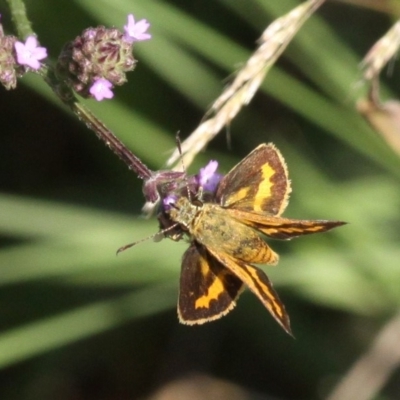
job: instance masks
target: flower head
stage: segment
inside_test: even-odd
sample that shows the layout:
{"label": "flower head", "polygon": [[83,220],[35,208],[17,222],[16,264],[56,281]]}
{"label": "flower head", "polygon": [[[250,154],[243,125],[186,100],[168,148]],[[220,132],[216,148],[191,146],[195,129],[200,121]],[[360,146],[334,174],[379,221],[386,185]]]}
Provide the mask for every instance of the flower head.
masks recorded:
{"label": "flower head", "polygon": [[[126,73],[134,69],[136,62],[132,54],[132,44],[124,39],[124,34],[115,28],[106,28],[103,26],[99,26],[86,29],[72,41],[66,44],[60,54],[56,65],[57,75],[63,79],[67,84],[83,97],[93,97],[93,93],[90,90],[94,83],[101,79],[104,79],[94,86],[93,90],[105,80],[109,82],[114,86],[119,86],[123,84],[127,81]],[[102,87],[100,89],[109,89],[112,87],[107,84],[106,88]],[[108,96],[111,96],[110,90],[107,90]],[[101,98],[111,98],[106,96],[101,96]],[[107,93],[102,90],[99,93]]]}
{"label": "flower head", "polygon": [[37,71],[40,67],[40,63],[39,61],[47,57],[47,49],[44,47],[40,47],[37,40],[35,36],[29,36],[24,43],[17,41],[14,45],[16,53],[17,59],[18,64],[28,66]]}
{"label": "flower head", "polygon": [[128,14],[128,20],[127,25],[124,26],[125,34],[125,38],[128,42],[141,41],[151,39],[151,34],[147,33],[146,32],[150,26],[150,25],[145,18],[137,22],[136,23],[133,14]]}
{"label": "flower head", "polygon": [[217,173],[218,163],[217,161],[211,160],[205,167],[200,169],[200,171],[197,175],[198,180],[199,184],[203,189],[203,190],[211,192],[215,192],[216,189],[222,177],[222,174]]}
{"label": "flower head", "polygon": [[113,87],[112,83],[107,80],[103,78],[100,78],[95,81],[92,85],[89,90],[90,94],[98,101],[102,101],[104,98],[109,99],[113,98],[114,94],[111,89]]}

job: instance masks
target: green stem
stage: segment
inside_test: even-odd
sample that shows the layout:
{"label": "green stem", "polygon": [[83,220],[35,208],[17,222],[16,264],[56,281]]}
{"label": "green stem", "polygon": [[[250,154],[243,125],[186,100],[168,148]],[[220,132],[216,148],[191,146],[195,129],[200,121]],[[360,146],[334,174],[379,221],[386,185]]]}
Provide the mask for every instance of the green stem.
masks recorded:
{"label": "green stem", "polygon": [[29,36],[34,34],[30,21],[28,19],[25,5],[22,0],[6,0],[9,6],[11,15],[17,31],[18,36],[23,39]]}

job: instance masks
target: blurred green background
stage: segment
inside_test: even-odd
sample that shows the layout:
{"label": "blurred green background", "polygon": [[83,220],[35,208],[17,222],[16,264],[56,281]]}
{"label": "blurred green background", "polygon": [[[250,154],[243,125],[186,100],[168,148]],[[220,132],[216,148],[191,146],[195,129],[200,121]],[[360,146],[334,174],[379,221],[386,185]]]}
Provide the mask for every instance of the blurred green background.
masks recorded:
{"label": "blurred green background", "polygon": [[[65,108],[37,76],[26,75],[15,91],[0,90],[1,118],[0,127],[0,398],[8,400],[31,399],[203,399],[323,399],[358,357],[366,351],[381,328],[398,310],[400,302],[400,159],[355,111],[355,102],[363,93],[358,65],[367,51],[390,27],[399,13],[399,1],[371,0],[357,3],[329,1],[308,21],[271,72],[254,100],[209,146],[189,169],[194,172],[210,159],[217,159],[225,172],[260,143],[273,141],[287,160],[293,191],[286,217],[347,220],[350,224],[326,234],[311,236],[288,242],[272,242],[272,247],[281,254],[280,266],[266,269],[290,313],[295,340],[285,334],[251,293],[244,293],[234,311],[221,320],[202,326],[179,326],[176,315],[180,261],[187,243],[147,241],[116,257],[116,248],[158,231],[158,221],[141,217],[141,181]],[[114,101],[86,102],[117,136],[153,169],[161,169],[173,148],[176,131],[184,138],[196,127],[235,69],[244,63],[256,46],[256,40],[268,24],[301,3],[295,0],[170,0],[166,1],[144,0],[26,0],[28,14],[42,43],[54,60],[64,43],[76,37],[85,27],[100,25],[123,27],[128,12],[150,21],[153,40],[135,45],[135,56],[139,62],[126,85],[117,89]],[[387,96],[397,97],[400,90],[400,70],[396,61],[383,76]],[[377,399],[400,399],[399,371],[394,373]],[[7,33],[13,30],[4,0],[0,0],[0,9]],[[226,132],[231,134],[232,148],[227,147]]]}

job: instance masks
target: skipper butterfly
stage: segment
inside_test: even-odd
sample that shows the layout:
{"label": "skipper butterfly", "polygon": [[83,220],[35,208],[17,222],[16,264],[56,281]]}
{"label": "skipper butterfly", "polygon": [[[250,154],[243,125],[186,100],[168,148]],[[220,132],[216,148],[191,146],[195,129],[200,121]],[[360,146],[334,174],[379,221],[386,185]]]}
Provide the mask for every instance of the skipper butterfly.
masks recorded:
{"label": "skipper butterfly", "polygon": [[246,286],[255,294],[279,324],[287,333],[291,334],[290,321],[284,306],[267,275],[259,268],[251,264],[277,264],[279,257],[262,238],[261,234],[273,239],[290,239],[298,236],[327,231],[345,223],[340,221],[291,219],[280,217],[287,205],[291,189],[286,164],[278,149],[272,144],[261,144],[220,180],[211,202],[209,194],[202,194],[200,190],[195,199],[184,196],[177,197],[164,212],[169,219],[171,227],[175,226],[174,240],[179,240],[185,233],[189,238],[191,243],[183,258],[181,272],[178,306],[178,314],[180,322],[190,325],[203,323],[221,318],[234,308],[237,298]]}

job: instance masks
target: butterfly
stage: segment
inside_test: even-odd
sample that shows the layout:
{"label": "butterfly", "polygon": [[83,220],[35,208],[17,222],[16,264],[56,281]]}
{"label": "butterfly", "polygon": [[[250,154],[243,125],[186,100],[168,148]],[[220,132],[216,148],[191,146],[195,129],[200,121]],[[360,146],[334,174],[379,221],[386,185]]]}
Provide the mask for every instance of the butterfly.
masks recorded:
{"label": "butterfly", "polygon": [[260,145],[234,167],[220,181],[213,196],[212,201],[199,190],[195,199],[190,195],[177,197],[166,212],[170,225],[178,230],[178,235],[172,239],[179,240],[183,234],[189,237],[190,246],[183,256],[182,262],[178,306],[178,315],[180,322],[190,325],[201,324],[221,318],[235,307],[237,299],[245,287],[251,290],[285,331],[291,335],[290,319],[284,306],[267,275],[253,264],[277,264],[279,257],[263,239],[262,235],[275,239],[289,239],[299,236],[326,231],[345,224],[341,221],[289,219],[281,216],[287,205],[291,190],[286,164],[279,150],[272,143]]}

